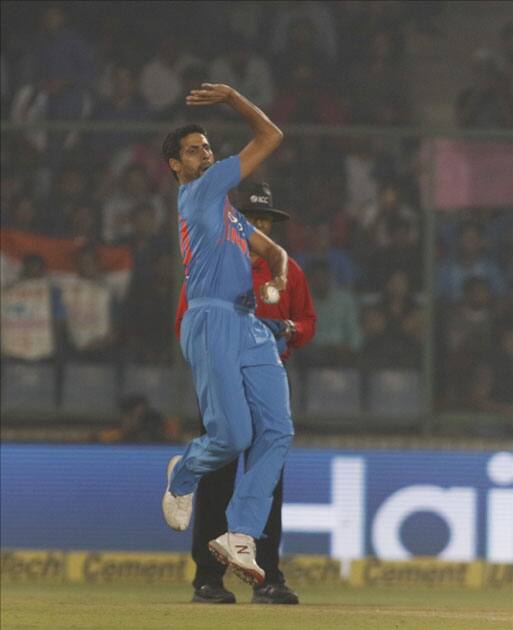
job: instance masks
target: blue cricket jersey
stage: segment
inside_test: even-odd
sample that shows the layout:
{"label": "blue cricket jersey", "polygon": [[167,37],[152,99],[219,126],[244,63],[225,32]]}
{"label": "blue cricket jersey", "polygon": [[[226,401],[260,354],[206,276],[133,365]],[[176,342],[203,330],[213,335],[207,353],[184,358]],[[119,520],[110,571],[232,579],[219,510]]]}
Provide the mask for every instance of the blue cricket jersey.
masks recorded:
{"label": "blue cricket jersey", "polygon": [[255,306],[248,240],[255,228],[230,203],[227,197],[228,191],[240,183],[240,156],[233,156],[215,163],[199,178],[180,186],[178,196],[178,227],[181,253],[185,270],[188,302],[196,298],[217,298],[251,308]]}

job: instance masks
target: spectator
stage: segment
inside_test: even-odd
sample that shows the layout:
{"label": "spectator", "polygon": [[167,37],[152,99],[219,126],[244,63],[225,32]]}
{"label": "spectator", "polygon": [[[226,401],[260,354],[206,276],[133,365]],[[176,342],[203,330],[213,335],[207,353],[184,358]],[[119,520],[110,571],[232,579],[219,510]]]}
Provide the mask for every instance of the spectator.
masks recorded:
{"label": "spectator", "polygon": [[76,358],[95,361],[111,360],[114,356],[117,334],[115,328],[116,307],[113,290],[104,283],[101,272],[100,263],[97,251],[93,245],[87,245],[77,251],[75,261],[78,275],[63,280],[61,285],[66,322],[69,350]]}
{"label": "spectator", "polygon": [[402,58],[397,47],[397,43],[392,32],[387,29],[382,29],[375,32],[372,36],[369,53],[360,62],[355,64],[351,88],[351,92],[353,99],[351,110],[354,114],[354,123],[383,126],[404,125],[409,124],[412,119],[409,87],[404,69],[401,64]]}
{"label": "spectator", "polygon": [[85,169],[75,164],[71,163],[59,171],[56,177],[49,197],[46,201],[46,205],[43,219],[44,227],[44,232],[56,234],[61,232],[64,226],[70,224],[70,218],[74,208],[83,201],[89,192],[89,183],[85,173]]}
{"label": "spectator", "polygon": [[360,357],[360,363],[363,369],[368,370],[387,368],[418,367],[419,362],[418,349],[406,335],[391,336],[387,329],[387,320],[384,311],[378,305],[365,305],[362,309],[362,322],[363,340]]}
{"label": "spectator", "polygon": [[325,223],[329,225],[330,245],[336,249],[347,249],[351,246],[353,222],[347,214],[345,200],[345,183],[343,177],[334,175],[330,178],[327,174],[320,187],[314,180],[308,194],[310,205],[308,216],[302,219],[314,225],[319,225]]}
{"label": "spectator", "polygon": [[98,441],[102,443],[130,443],[134,444],[149,443],[159,443],[169,441],[177,441],[181,433],[181,428],[178,420],[173,418],[166,418],[159,412],[151,407],[146,395],[132,394],[123,399],[120,406],[120,417],[117,425],[101,430],[97,436]]}
{"label": "spectator", "polygon": [[[124,152],[122,159],[116,160],[116,164],[112,164],[107,176],[103,183],[103,200],[115,191],[118,184],[118,178],[128,167],[137,166],[145,170],[153,194],[160,196],[165,202],[166,208],[171,210],[175,207],[172,198],[175,192],[174,180],[170,181],[168,175],[170,169],[164,170],[168,167],[160,157],[162,139],[160,134],[152,134],[142,143],[132,146],[130,151]],[[173,111],[184,111],[184,116],[190,116],[191,107],[184,106],[182,110],[178,105]],[[98,173],[100,180],[105,174]],[[184,73],[184,78],[190,70],[190,69]],[[203,73],[201,80],[205,77]],[[198,85],[197,81],[194,85]]]}
{"label": "spectator", "polygon": [[102,228],[102,235],[105,242],[110,243],[120,242],[127,239],[132,233],[133,226],[131,220],[131,213],[137,205],[143,203],[153,207],[156,213],[157,228],[161,225],[164,219],[165,213],[163,201],[160,195],[155,192],[153,184],[144,168],[134,163],[126,167],[122,174],[117,180],[117,187],[105,198],[102,214],[103,223]]}
{"label": "spectator", "polygon": [[173,248],[170,236],[158,229],[158,225],[155,208],[150,203],[141,203],[134,208],[131,214],[132,231],[130,235],[120,242],[130,247],[133,261],[132,283],[142,286],[152,280],[152,265],[156,255],[165,252],[171,252]]}
{"label": "spectator", "polygon": [[96,92],[98,97],[102,100],[107,101],[111,99],[113,91],[113,73],[116,67],[122,60],[127,64],[127,55],[123,48],[129,46],[126,41],[130,41],[130,33],[127,32],[126,24],[123,20],[120,15],[104,13],[100,22],[94,47],[95,59],[95,64],[97,69],[96,84]]}
{"label": "spectator", "polygon": [[381,305],[387,319],[387,331],[390,335],[399,337],[404,335],[410,339],[413,345],[418,344],[417,350],[420,352],[420,344],[423,340],[423,323],[422,310],[412,292],[408,274],[402,270],[397,270],[390,275],[385,285]]}
{"label": "spectator", "polygon": [[174,354],[172,327],[169,314],[173,312],[175,307],[175,293],[174,289],[175,269],[173,256],[167,252],[158,252],[155,257],[152,265],[151,276],[148,282],[144,284],[132,281],[124,307],[123,332],[128,359],[142,363],[169,363],[173,360]]}
{"label": "spectator", "polygon": [[411,293],[408,281],[408,277],[405,273],[398,271],[391,275],[378,302],[365,305],[362,311],[362,321],[364,340],[361,356],[363,365],[367,368],[394,367],[419,367],[421,347],[424,332],[422,312]]}
{"label": "spectator", "polygon": [[[182,94],[188,94],[191,90],[196,89],[204,82],[208,76],[207,66],[201,62],[188,65],[184,70],[182,74]],[[167,109],[162,116],[168,120],[172,120],[174,125],[186,124],[198,120],[198,110],[187,105],[184,98],[180,97],[176,102],[174,106]],[[201,112],[201,117],[203,121],[215,116],[210,110],[207,109]],[[160,142],[160,134],[158,137]],[[166,172],[166,180],[168,179]]]}
{"label": "spectator", "polygon": [[[41,31],[29,60],[30,74],[29,83],[22,86],[15,97],[13,115],[16,120],[29,120],[36,116],[51,120],[74,120],[86,117],[90,114],[92,106],[92,90],[95,72],[92,54],[88,46],[76,32],[67,26],[68,19],[64,4],[58,3],[47,7],[43,14]],[[76,144],[77,138],[75,132],[52,132],[48,138],[46,158],[53,173],[61,165],[62,151]]]}
{"label": "spectator", "polygon": [[32,196],[28,194],[21,194],[19,198],[12,200],[12,207],[6,213],[6,227],[26,232],[36,232],[40,227],[40,217],[36,203]]}
{"label": "spectator", "polygon": [[[232,33],[228,38],[229,48],[225,53],[214,59],[209,68],[209,75],[211,83],[224,83],[232,86],[245,95],[258,106],[265,110],[269,108],[273,100],[273,85],[270,67],[265,59],[254,52],[248,41],[236,33]],[[228,108],[225,113],[229,114]]]}
{"label": "spectator", "polygon": [[501,209],[485,208],[479,218],[483,223],[484,234],[486,241],[490,243],[490,255],[498,266],[502,268],[506,268],[512,257],[513,251],[513,209]]}
{"label": "spectator", "polygon": [[278,7],[270,37],[270,51],[277,59],[296,54],[302,55],[306,49],[314,50],[318,61],[320,56],[325,61],[334,62],[338,53],[337,35],[333,18],[328,3],[309,0],[304,0],[300,2],[282,2]]}
{"label": "spectator", "polygon": [[43,18],[43,29],[34,54],[34,71],[35,83],[48,94],[47,117],[52,120],[75,119],[83,117],[86,109],[91,105],[87,102],[91,97],[90,93],[95,75],[95,70],[91,50],[84,40],[73,30],[67,27],[68,18],[65,9],[58,3],[46,9]]}
{"label": "spectator", "polygon": [[[109,99],[100,102],[94,110],[92,116],[93,120],[100,122],[144,122],[148,120],[149,114],[148,110],[138,91],[137,73],[133,68],[119,64],[112,71],[112,93]],[[137,138],[132,132],[126,131],[109,132],[97,132],[91,139],[91,149],[97,160],[104,162],[110,160],[120,151],[127,148],[131,143],[135,143]]]}
{"label": "spectator", "polygon": [[[476,409],[484,412],[501,414],[513,421],[513,326],[510,321],[500,332],[498,347],[495,351],[489,354],[486,360],[482,361],[477,368],[474,386],[471,396]],[[509,422],[509,434],[513,433]]]}
{"label": "spectator", "polygon": [[19,199],[26,191],[27,187],[20,173],[10,167],[4,167],[4,163],[2,162],[1,174],[0,193],[1,218],[2,224],[6,221],[6,217],[9,215]]}
{"label": "spectator", "polygon": [[332,265],[332,270],[339,284],[354,284],[360,276],[360,270],[356,262],[357,255],[356,222],[349,215],[346,202],[345,182],[343,176],[337,175],[330,176],[327,168],[321,187],[315,180],[311,180],[304,196],[310,203],[306,213],[296,221],[293,219],[288,226],[287,235],[289,248],[307,257],[316,256],[327,256]]}
{"label": "spectator", "polygon": [[[384,30],[390,33],[394,44],[394,50],[403,55],[404,49],[403,41],[405,34],[407,12],[412,4],[394,0],[376,0],[372,2],[332,2],[330,6],[334,12],[339,40],[339,59],[343,68],[366,56],[371,46],[373,35]],[[423,4],[419,0],[415,5]]]}
{"label": "spectator", "polygon": [[246,41],[247,41],[253,50],[265,49],[267,43],[264,36],[263,27],[265,23],[264,16],[267,12],[268,8],[264,3],[258,2],[248,2],[244,3],[231,3],[227,12],[226,18],[228,22],[228,31],[238,33]]}
{"label": "spectator", "polygon": [[80,202],[72,209],[66,222],[62,225],[57,233],[58,236],[74,238],[85,244],[93,244],[98,242],[100,238],[100,217],[97,209],[87,198]]}
{"label": "spectator", "polygon": [[169,113],[178,102],[184,100],[184,94],[189,93],[184,88],[182,80],[184,71],[201,61],[196,56],[183,51],[183,40],[169,35],[159,43],[157,55],[153,58],[143,67],[140,78],[140,91],[154,116],[160,119],[169,119]]}
{"label": "spectator", "polygon": [[347,125],[350,121],[350,113],[348,108],[341,100],[336,98],[331,90],[320,81],[316,67],[312,63],[294,62],[287,73],[288,80],[285,81],[280,94],[277,98],[273,108],[273,118],[279,123],[291,124],[296,123],[324,124],[333,125]]}
{"label": "spectator", "polygon": [[352,286],[356,284],[360,278],[361,274],[361,268],[349,253],[345,249],[333,247],[331,241],[332,234],[328,223],[323,223],[316,226],[310,226],[309,235],[308,249],[302,252],[295,252],[296,259],[303,268],[307,268],[311,262],[321,257],[324,258],[329,267],[330,275],[339,286]]}
{"label": "spectator", "polygon": [[359,350],[362,342],[362,334],[360,328],[357,303],[352,291],[348,288],[337,287],[333,281],[328,261],[321,259],[311,260],[307,268],[308,276],[317,314],[317,324],[316,335],[313,341],[298,353],[305,367],[326,366],[337,366],[342,365],[351,360]]}
{"label": "spectator", "polygon": [[[406,2],[397,2],[396,4],[401,5],[404,17],[419,34],[427,37],[434,41],[441,33],[439,23],[440,17],[442,17],[444,12],[444,4],[439,2],[432,2],[432,0],[420,0],[414,3]],[[383,3],[388,5],[388,2]]]}
{"label": "spectator", "polygon": [[482,354],[491,350],[494,331],[494,303],[487,280],[481,277],[470,277],[464,282],[462,299],[457,303],[450,306],[447,314],[444,318],[446,326],[446,348],[451,353],[463,352],[467,357],[472,354]]}
{"label": "spectator", "polygon": [[349,67],[355,60],[362,59],[369,47],[370,34],[371,24],[370,26],[368,4],[361,2],[334,2],[330,4],[332,10],[337,33],[339,41],[338,44],[339,50],[338,59],[341,67]]}
{"label": "spectator", "polygon": [[461,298],[464,284],[467,279],[474,276],[485,278],[489,285],[492,295],[496,297],[502,297],[505,293],[506,288],[504,275],[485,253],[485,244],[483,240],[481,227],[476,224],[468,223],[461,226],[458,237],[457,250],[455,256],[450,255],[441,260],[438,266],[436,277],[436,286],[438,295],[442,300],[453,302]]}
{"label": "spectator", "polygon": [[422,264],[422,252],[418,239],[412,239],[412,227],[409,220],[400,216],[393,216],[388,220],[386,225],[390,242],[386,245],[377,248],[373,247],[367,259],[367,273],[364,278],[366,291],[379,291],[387,282],[393,273],[400,271],[407,274],[412,291],[418,292],[421,288],[423,283]]}
{"label": "spectator", "polygon": [[44,260],[39,254],[28,254],[23,258],[19,276],[19,281],[22,282],[26,280],[39,280],[47,277],[47,268]]}
{"label": "spectator", "polygon": [[387,364],[389,353],[394,349],[393,342],[388,337],[386,333],[386,317],[382,308],[374,304],[363,304],[361,311],[361,320],[363,339],[361,350],[361,361],[363,366],[370,367],[380,367]]}
{"label": "spectator", "polygon": [[380,184],[378,196],[375,202],[371,201],[362,208],[354,215],[361,228],[365,246],[371,248],[388,246],[391,242],[391,236],[390,229],[399,218],[408,224],[408,239],[411,244],[418,242],[419,232],[419,221],[418,214],[408,205],[403,201],[402,190],[398,180],[387,180]]}
{"label": "spectator", "polygon": [[443,363],[439,370],[444,374],[442,389],[447,402],[465,401],[467,397],[466,393],[469,383],[470,374],[475,370],[477,363],[485,357],[492,349],[494,330],[494,304],[487,281],[479,277],[469,277],[464,284],[462,299],[456,303],[448,306],[440,311],[441,342],[439,346],[438,354]]}
{"label": "spectator", "polygon": [[351,139],[350,148],[345,160],[347,203],[350,215],[357,220],[364,207],[376,204],[378,196],[378,186],[375,175],[376,173],[376,160],[375,153],[371,141],[367,138],[360,137],[360,138]]}
{"label": "spectator", "polygon": [[509,81],[497,55],[488,49],[479,49],[474,54],[471,61],[472,80],[470,85],[458,94],[455,107],[457,124],[462,127],[487,128],[513,128],[513,96]]}

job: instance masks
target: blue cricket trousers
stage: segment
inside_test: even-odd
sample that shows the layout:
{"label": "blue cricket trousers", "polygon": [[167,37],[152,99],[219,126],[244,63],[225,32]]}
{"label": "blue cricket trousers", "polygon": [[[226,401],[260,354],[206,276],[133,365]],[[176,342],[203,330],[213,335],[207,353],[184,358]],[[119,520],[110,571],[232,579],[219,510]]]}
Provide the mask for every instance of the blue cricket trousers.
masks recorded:
{"label": "blue cricket trousers", "polygon": [[294,433],[290,409],[288,382],[284,368],[279,357],[275,341],[269,329],[248,310],[219,299],[201,298],[191,300],[181,325],[181,345],[183,353],[192,369],[195,386],[206,434],[191,441],[174,471],[170,489],[176,496],[193,492],[201,476],[223,467],[249,448],[246,470],[237,484],[226,512],[229,531],[247,534],[255,538],[261,538],[271,508],[273,491],[281,473]]}

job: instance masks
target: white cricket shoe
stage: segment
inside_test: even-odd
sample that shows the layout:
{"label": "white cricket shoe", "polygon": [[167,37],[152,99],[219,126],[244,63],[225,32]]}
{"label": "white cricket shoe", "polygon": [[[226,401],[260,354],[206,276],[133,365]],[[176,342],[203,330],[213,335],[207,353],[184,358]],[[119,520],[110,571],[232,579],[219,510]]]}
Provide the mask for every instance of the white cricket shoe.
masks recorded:
{"label": "white cricket shoe", "polygon": [[219,563],[229,566],[239,578],[251,585],[255,586],[259,586],[263,584],[265,579],[265,573],[261,567],[256,563],[256,548],[254,539],[251,536],[239,533],[228,532],[215,539],[210,541],[208,545],[210,551]]}
{"label": "white cricket shoe", "polygon": [[162,499],[162,506],[163,514],[167,524],[174,530],[183,531],[187,529],[191,519],[193,504],[193,493],[180,496],[176,496],[171,493],[170,488],[172,473],[176,464],[183,458],[180,456],[175,456],[169,460],[167,468],[167,484],[165,492]]}

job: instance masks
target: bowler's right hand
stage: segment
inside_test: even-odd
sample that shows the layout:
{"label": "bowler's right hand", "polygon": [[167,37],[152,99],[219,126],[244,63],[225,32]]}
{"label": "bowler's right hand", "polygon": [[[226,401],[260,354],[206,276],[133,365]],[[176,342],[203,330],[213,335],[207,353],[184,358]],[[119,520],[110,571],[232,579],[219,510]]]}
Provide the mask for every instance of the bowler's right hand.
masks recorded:
{"label": "bowler's right hand", "polygon": [[227,85],[221,84],[217,84],[203,83],[200,89],[190,91],[186,98],[187,105],[196,106],[202,106],[228,102],[235,91],[234,89]]}

